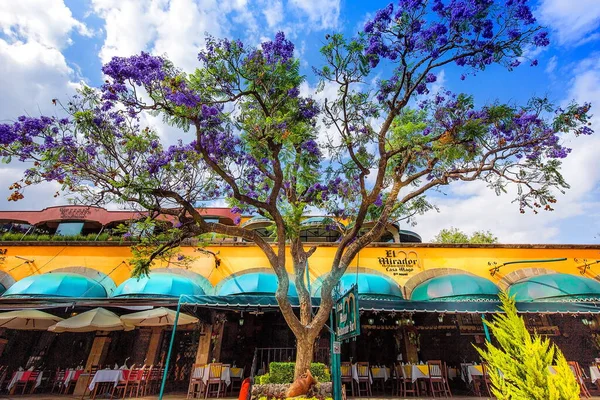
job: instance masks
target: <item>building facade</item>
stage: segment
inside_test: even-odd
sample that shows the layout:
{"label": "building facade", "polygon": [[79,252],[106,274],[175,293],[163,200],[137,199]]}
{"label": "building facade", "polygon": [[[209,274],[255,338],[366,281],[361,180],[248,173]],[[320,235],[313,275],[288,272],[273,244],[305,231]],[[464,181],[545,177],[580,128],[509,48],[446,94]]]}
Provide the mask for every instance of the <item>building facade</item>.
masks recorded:
{"label": "building facade", "polygon": [[[182,246],[179,253],[192,259],[184,268],[175,259],[154,264],[149,278],[132,279],[130,236],[116,233],[119,224],[135,226],[135,222],[145,217],[143,213],[66,205],[32,212],[0,212],[0,274],[0,310],[37,308],[65,317],[96,307],[108,308],[120,314],[157,306],[176,307],[182,294],[190,298],[181,311],[199,316],[200,324],[179,328],[172,361],[171,382],[184,387],[192,364],[218,360],[246,367],[246,376],[250,371],[255,349],[261,349],[257,368],[265,368],[269,360],[293,358],[294,339],[280,315],[270,306],[248,300],[258,295],[272,298],[277,283],[260,248],[237,238],[210,238],[203,248],[192,242]],[[485,342],[481,316],[497,310],[497,290],[507,290],[516,297],[530,329],[553,338],[569,358],[591,364],[600,349],[599,321],[596,316],[600,309],[600,245],[446,245],[422,243],[418,234],[391,226],[381,240],[361,250],[340,283],[342,291],[357,283],[362,301],[361,322],[363,335],[355,341],[343,345],[343,358],[384,364],[400,360],[442,359],[455,364],[478,357],[472,346]],[[129,332],[68,333],[30,332],[23,334],[0,327],[0,344],[4,346],[0,361],[15,367],[42,364],[49,367],[122,363],[127,356],[134,363],[156,364],[165,362],[171,327],[144,328]],[[318,247],[307,263],[312,295],[318,300],[320,279],[329,271],[339,233],[331,229],[327,218],[306,218],[302,239]],[[203,209],[207,218],[232,225],[237,217],[228,209]],[[315,359],[328,363],[329,337],[326,331],[316,342]],[[242,217],[241,224],[268,236],[268,219]],[[271,349],[280,349],[278,357]]]}

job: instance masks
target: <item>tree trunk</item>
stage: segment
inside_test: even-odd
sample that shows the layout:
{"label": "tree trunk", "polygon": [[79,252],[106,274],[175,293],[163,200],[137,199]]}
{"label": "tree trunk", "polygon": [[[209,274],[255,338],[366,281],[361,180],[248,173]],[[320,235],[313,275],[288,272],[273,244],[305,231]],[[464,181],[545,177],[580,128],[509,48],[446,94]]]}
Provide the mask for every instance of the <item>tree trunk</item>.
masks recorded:
{"label": "tree trunk", "polygon": [[295,372],[294,379],[298,378],[308,370],[313,359],[314,347],[314,336],[307,333],[305,333],[303,338],[297,337],[297,352],[295,364]]}

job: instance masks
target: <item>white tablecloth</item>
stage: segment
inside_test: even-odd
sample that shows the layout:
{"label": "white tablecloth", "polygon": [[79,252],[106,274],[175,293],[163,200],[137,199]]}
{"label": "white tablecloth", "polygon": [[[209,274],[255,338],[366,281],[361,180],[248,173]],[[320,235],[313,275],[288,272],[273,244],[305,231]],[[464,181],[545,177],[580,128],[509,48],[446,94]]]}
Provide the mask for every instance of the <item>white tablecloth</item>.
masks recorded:
{"label": "white tablecloth", "polygon": [[78,370],[72,369],[68,369],[65,375],[64,386],[68,386],[70,381],[73,380],[78,372]]}
{"label": "white tablecloth", "polygon": [[[357,382],[359,382],[359,378],[358,373],[357,364],[353,364],[352,367],[352,373],[353,379]],[[373,382],[373,380],[372,375],[370,369],[369,370],[369,378],[371,385]]]}
{"label": "white tablecloth", "polygon": [[600,379],[600,369],[596,366],[590,366],[590,376],[592,383],[596,383],[596,381]]}
{"label": "white tablecloth", "polygon": [[[205,385],[209,378],[209,365],[204,367],[200,367],[195,369],[193,373],[193,378],[201,378]],[[230,367],[223,367],[221,373],[221,380],[224,381],[227,386],[229,386],[231,382],[231,372]]]}
{"label": "white tablecloth", "polygon": [[97,383],[111,382],[116,386],[120,381],[124,380],[123,371],[121,370],[98,370],[95,374],[92,380],[89,385],[89,390],[92,391]]}
{"label": "white tablecloth", "polygon": [[385,367],[371,367],[371,378],[374,379],[382,379],[385,381],[389,380],[390,372],[389,368]]}
{"label": "white tablecloth", "polygon": [[473,376],[483,376],[482,366],[480,365],[474,366],[476,365],[469,365],[467,370],[468,372],[468,382],[471,383],[473,379]]}
{"label": "white tablecloth", "polygon": [[[25,371],[16,371],[18,372],[14,373],[12,378],[7,387],[8,390],[12,389],[12,388],[23,376]],[[35,386],[36,388],[41,384],[42,378],[42,374],[41,371],[36,380]]]}
{"label": "white tablecloth", "polygon": [[421,378],[427,378],[429,377],[428,366],[426,365],[406,365],[404,366],[403,366],[405,374],[408,378],[409,376],[413,383],[414,382]]}

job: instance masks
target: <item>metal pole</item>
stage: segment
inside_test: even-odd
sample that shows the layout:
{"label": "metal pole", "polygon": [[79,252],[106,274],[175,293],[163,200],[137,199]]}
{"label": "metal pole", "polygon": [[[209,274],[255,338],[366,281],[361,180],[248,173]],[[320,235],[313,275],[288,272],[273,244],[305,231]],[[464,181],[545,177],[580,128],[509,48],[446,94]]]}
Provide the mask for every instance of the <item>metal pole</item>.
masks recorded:
{"label": "metal pole", "polygon": [[340,359],[341,355],[334,352],[334,343],[336,342],[335,323],[334,325],[333,310],[330,314],[331,321],[330,338],[331,364],[331,368],[332,390],[333,400],[342,400],[341,391],[341,366]]}
{"label": "metal pole", "polygon": [[482,314],[482,319],[483,327],[486,339],[489,342],[491,342],[491,338],[488,327],[485,322],[485,314]]}
{"label": "metal pole", "polygon": [[181,296],[178,302],[177,310],[175,318],[171,337],[164,371],[159,395],[158,400],[162,400],[166,383],[171,356],[177,327],[179,317],[180,313],[181,301]]}

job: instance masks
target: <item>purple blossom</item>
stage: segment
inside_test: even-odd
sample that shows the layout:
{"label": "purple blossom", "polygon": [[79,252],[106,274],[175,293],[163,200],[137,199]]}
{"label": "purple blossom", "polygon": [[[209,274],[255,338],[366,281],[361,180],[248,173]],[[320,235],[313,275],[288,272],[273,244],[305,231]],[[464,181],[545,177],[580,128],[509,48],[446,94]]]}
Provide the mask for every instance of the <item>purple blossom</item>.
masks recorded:
{"label": "purple blossom", "polygon": [[293,56],[294,47],[293,43],[285,38],[285,34],[282,32],[278,32],[275,37],[275,40],[262,43],[262,48],[265,59],[267,64],[272,65],[276,63],[286,64]]}

